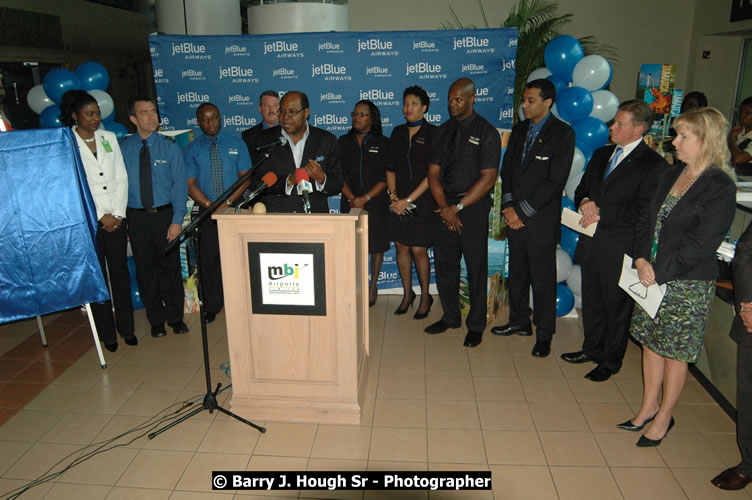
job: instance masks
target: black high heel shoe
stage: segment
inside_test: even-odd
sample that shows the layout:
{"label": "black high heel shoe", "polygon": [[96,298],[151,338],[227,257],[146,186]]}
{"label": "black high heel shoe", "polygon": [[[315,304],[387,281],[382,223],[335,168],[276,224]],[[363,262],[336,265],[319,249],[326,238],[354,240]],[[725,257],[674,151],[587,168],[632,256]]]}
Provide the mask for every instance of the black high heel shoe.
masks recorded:
{"label": "black high heel shoe", "polygon": [[646,420],[642,425],[635,425],[631,419],[625,422],[616,425],[616,427],[622,429],[635,432],[641,431],[644,427],[654,419],[657,413]]}
{"label": "black high heel shoe", "polygon": [[411,290],[412,297],[407,305],[403,308],[398,308],[394,311],[394,315],[404,315],[407,311],[407,309],[412,307],[417,295],[416,296],[415,292]]}
{"label": "black high heel shoe", "polygon": [[636,444],[637,447],[654,447],[660,445],[662,441],[667,435],[670,430],[674,426],[675,422],[674,418],[672,417],[668,427],[666,431],[663,436],[659,439],[655,440],[648,438],[644,435],[640,437],[640,438]]}
{"label": "black high heel shoe", "polygon": [[430,294],[429,297],[429,303],[428,307],[425,312],[421,313],[417,312],[414,315],[414,319],[417,320],[426,318],[430,312],[434,299]]}

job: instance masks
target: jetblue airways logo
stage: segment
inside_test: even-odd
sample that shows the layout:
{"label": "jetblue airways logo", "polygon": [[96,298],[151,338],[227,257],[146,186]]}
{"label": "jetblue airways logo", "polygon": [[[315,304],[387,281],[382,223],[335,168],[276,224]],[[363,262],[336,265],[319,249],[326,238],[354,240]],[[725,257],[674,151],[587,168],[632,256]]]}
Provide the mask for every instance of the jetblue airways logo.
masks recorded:
{"label": "jetblue airways logo", "polygon": [[392,41],[385,41],[378,39],[370,39],[366,40],[357,40],[357,52],[366,51],[371,51],[370,56],[395,56],[399,54],[399,52],[394,50]]}
{"label": "jetblue airways logo", "polygon": [[269,54],[276,54],[276,57],[280,58],[303,57],[304,54],[299,52],[299,47],[297,43],[293,42],[289,42],[282,40],[275,41],[264,43],[264,55]]}
{"label": "jetblue airways logo", "polygon": [[247,47],[234,44],[235,45],[225,46],[225,51],[224,53],[226,54],[230,53],[234,55],[249,55],[247,51]]}
{"label": "jetblue airways logo", "polygon": [[335,43],[326,41],[328,42],[322,42],[318,44],[318,51],[324,51],[328,53],[343,53],[340,43]]}
{"label": "jetblue airways logo", "polygon": [[206,79],[203,74],[203,71],[199,70],[192,69],[189,69],[181,71],[181,78],[185,79],[194,80],[204,80]]}
{"label": "jetblue airways logo", "polygon": [[468,72],[472,74],[476,74],[487,73],[484,65],[471,63],[472,64],[462,64],[461,70],[463,73]]}
{"label": "jetblue airways logo", "polygon": [[388,67],[375,66],[371,66],[366,68],[366,75],[371,75],[375,77],[390,77],[391,75]]}
{"label": "jetblue airways logo", "polygon": [[211,101],[209,94],[202,94],[198,92],[191,91],[189,92],[181,93],[177,93],[177,104],[187,103],[192,104],[191,108],[192,107],[197,107],[195,105],[205,102]]}
{"label": "jetblue airways logo", "polygon": [[338,93],[330,92],[320,94],[320,102],[337,103],[344,103],[343,95]]}
{"label": "jetblue airways logo", "polygon": [[256,118],[250,118],[240,115],[234,115],[232,116],[227,116],[223,117],[223,124],[226,128],[228,126],[245,127],[249,127],[253,126],[257,124]]}
{"label": "jetblue airways logo", "polygon": [[325,126],[329,131],[336,130],[346,130],[349,128],[347,116],[339,116],[332,113],[328,113],[323,115],[314,115],[314,126],[320,127]]}
{"label": "jetblue airways logo", "polygon": [[381,89],[370,89],[372,90],[360,91],[360,100],[370,100],[374,102],[377,106],[392,105],[400,105],[399,101],[395,100],[395,93],[392,91],[385,91]]}
{"label": "jetblue airways logo", "polygon": [[431,42],[423,40],[418,41],[413,41],[413,50],[419,50],[422,52],[438,52],[435,42]]}
{"label": "jetblue airways logo", "polygon": [[329,63],[318,65],[312,65],[311,77],[324,76],[324,80],[352,80],[352,76],[348,75],[346,66],[340,65],[336,65]]}
{"label": "jetblue airways logo", "polygon": [[228,97],[228,103],[233,103],[241,105],[250,105],[251,101],[250,96],[237,94]]}
{"label": "jetblue airways logo", "polygon": [[513,120],[514,118],[514,113],[513,108],[509,107],[505,108],[501,108],[500,107],[498,120],[506,120],[504,119]]}
{"label": "jetblue airways logo", "polygon": [[475,100],[477,102],[493,102],[495,97],[491,95],[489,89],[486,87],[476,87]]}
{"label": "jetblue airways logo", "polygon": [[515,70],[515,60],[503,60],[502,63],[502,71],[511,70]]}
{"label": "jetblue airways logo", "polygon": [[219,79],[228,78],[232,78],[232,83],[258,83],[259,79],[254,77],[254,72],[252,68],[244,68],[240,66],[220,67],[219,68]]}
{"label": "jetblue airways logo", "polygon": [[442,122],[442,115],[438,113],[427,113],[423,116],[427,121],[434,124],[438,124]]}
{"label": "jetblue airways logo", "polygon": [[209,54],[207,54],[206,46],[201,44],[195,44],[191,42],[183,42],[181,43],[171,43],[173,57],[174,56],[180,54],[184,54],[186,59],[210,59],[213,57]]}
{"label": "jetblue airways logo", "polygon": [[295,75],[294,69],[290,68],[277,68],[272,71],[272,76],[277,78],[288,79],[297,79],[297,75]]}
{"label": "jetblue airways logo", "polygon": [[466,49],[466,53],[470,54],[473,53],[494,53],[496,48],[490,47],[490,40],[487,38],[481,38],[473,36],[467,36],[460,38],[453,38],[453,50],[462,49]]}
{"label": "jetblue airways logo", "polygon": [[442,69],[441,65],[424,62],[419,62],[411,64],[407,63],[405,76],[408,76],[412,74],[419,74],[419,79],[446,79],[447,75],[442,73]]}

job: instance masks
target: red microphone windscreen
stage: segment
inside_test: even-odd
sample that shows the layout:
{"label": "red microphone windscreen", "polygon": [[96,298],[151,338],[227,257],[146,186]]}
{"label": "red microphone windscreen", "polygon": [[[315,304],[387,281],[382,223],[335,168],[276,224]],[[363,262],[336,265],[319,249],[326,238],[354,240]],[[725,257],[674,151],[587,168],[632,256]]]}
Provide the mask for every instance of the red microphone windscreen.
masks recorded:
{"label": "red microphone windscreen", "polygon": [[299,183],[304,180],[309,181],[309,176],[306,169],[304,168],[299,168],[295,170],[295,175],[296,183]]}
{"label": "red microphone windscreen", "polygon": [[269,187],[273,186],[277,181],[277,177],[275,173],[273,172],[268,172],[262,176],[262,182],[266,184]]}

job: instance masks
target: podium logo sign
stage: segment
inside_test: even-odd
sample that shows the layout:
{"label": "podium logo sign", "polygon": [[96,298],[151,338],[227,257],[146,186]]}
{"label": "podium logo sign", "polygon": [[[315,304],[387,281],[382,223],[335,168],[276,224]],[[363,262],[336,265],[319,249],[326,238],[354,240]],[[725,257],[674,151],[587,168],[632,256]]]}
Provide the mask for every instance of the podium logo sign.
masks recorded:
{"label": "podium logo sign", "polygon": [[289,314],[326,315],[326,300],[324,243],[248,243],[248,250],[250,270],[251,298],[254,314]]}

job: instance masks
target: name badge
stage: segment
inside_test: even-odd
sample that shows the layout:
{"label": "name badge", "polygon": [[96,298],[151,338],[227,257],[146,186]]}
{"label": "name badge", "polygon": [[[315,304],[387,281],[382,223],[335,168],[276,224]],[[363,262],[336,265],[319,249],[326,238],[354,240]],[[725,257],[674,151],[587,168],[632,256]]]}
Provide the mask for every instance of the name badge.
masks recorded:
{"label": "name badge", "polygon": [[371,147],[368,152],[371,153],[379,153],[379,147]]}
{"label": "name badge", "polygon": [[418,144],[425,144],[425,141],[423,137],[419,137],[415,139],[415,143]]}
{"label": "name badge", "polygon": [[111,146],[107,140],[105,138],[102,142],[102,145],[105,151],[105,152],[110,153],[114,152],[113,151]]}
{"label": "name badge", "polygon": [[238,150],[234,148],[230,148],[228,151],[228,154],[231,155],[238,155]]}
{"label": "name badge", "polygon": [[472,136],[470,136],[468,140],[468,142],[475,145],[479,145],[480,143],[480,139],[476,137]]}

